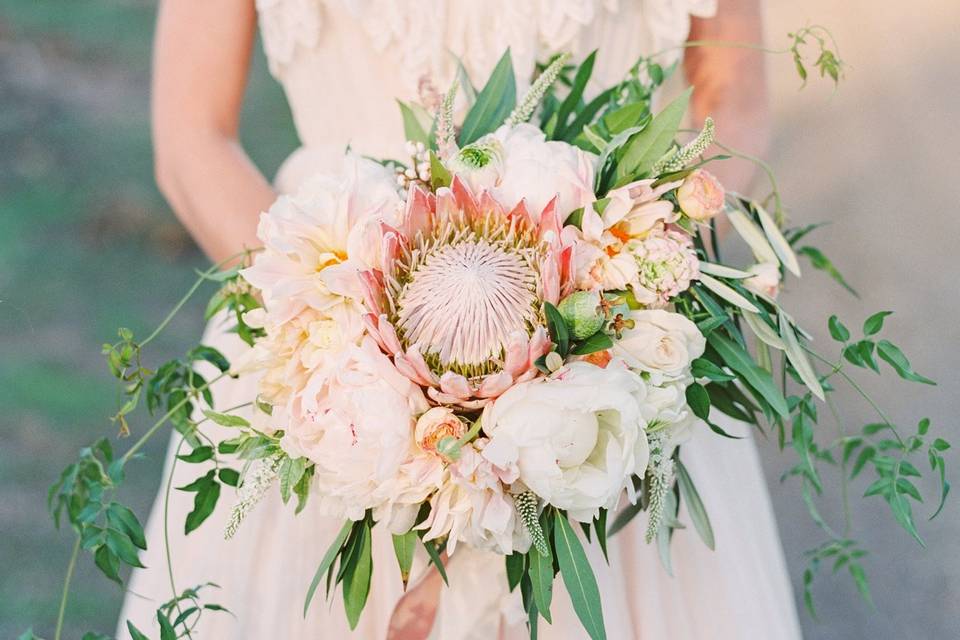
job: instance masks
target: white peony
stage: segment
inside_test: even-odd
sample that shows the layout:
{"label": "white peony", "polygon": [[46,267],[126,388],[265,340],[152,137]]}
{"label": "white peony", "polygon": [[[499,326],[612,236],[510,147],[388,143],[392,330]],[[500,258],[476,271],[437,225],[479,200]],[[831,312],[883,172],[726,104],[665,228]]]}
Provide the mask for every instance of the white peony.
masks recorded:
{"label": "white peony", "polygon": [[687,375],[691,362],[703,354],[705,347],[705,339],[695,324],[681,314],[660,309],[632,311],[628,319],[633,321],[633,327],[624,330],[622,339],[615,341],[612,352],[624,360],[629,367],[651,374],[653,384],[658,384],[664,379],[678,379]]}
{"label": "white peony", "polygon": [[447,535],[447,551],[452,554],[458,543],[462,542],[478,549],[509,555],[514,551],[526,552],[530,545],[530,537],[518,516],[512,496],[505,491],[504,484],[514,482],[516,474],[497,467],[482,455],[487,439],[479,438],[462,449],[460,458],[449,466],[447,476],[440,489],[430,500],[431,509],[428,517],[418,528],[426,530],[424,540],[430,540]]}
{"label": "white peony", "polygon": [[[416,452],[413,437],[416,417],[429,408],[420,388],[399,372],[369,336],[359,344],[346,347],[335,367],[328,372],[314,374],[290,405],[290,419],[281,442],[283,449],[292,457],[304,456],[316,463],[316,483],[323,510],[329,514],[356,520],[362,518],[367,508],[379,508],[397,500],[400,492],[397,483],[401,468]],[[410,502],[424,499],[430,489],[422,489]]]}
{"label": "white peony", "polygon": [[568,511],[571,518],[586,522],[595,517],[601,507],[614,508],[631,475],[645,471],[649,456],[649,449],[638,404],[643,399],[644,383],[639,376],[614,363],[603,369],[587,362],[574,362],[559,371],[553,378],[536,380],[513,387],[484,410],[483,429],[491,438],[482,455],[499,467],[516,470],[521,481],[549,504]]}
{"label": "white peony", "polygon": [[264,251],[256,257],[253,265],[243,271],[244,278],[261,291],[268,312],[276,323],[286,322],[308,307],[331,315],[339,308],[359,313],[362,290],[357,273],[364,258],[365,244],[358,236],[372,220],[394,221],[400,201],[391,172],[376,162],[347,153],[340,174],[319,174],[307,181],[295,194],[281,196],[260,219],[257,235],[264,244]]}
{"label": "white peony", "polygon": [[466,147],[478,151],[467,155],[473,164],[465,163],[462,150],[452,162],[452,170],[464,174],[464,179],[475,189],[490,189],[495,199],[509,211],[523,199],[531,215],[538,216],[554,197],[558,198],[557,207],[562,221],[573,211],[594,201],[593,179],[595,157],[576,147],[560,141],[547,141],[543,132],[529,123],[515,126],[504,125],[494,133]]}

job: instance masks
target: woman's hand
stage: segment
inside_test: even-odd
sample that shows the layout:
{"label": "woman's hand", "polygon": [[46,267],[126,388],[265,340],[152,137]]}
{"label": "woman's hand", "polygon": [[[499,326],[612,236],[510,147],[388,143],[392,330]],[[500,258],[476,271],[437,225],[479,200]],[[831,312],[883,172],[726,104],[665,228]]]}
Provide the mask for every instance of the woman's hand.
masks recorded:
{"label": "woman's hand", "polygon": [[[716,121],[717,141],[738,151],[757,156],[764,154],[769,141],[769,111],[763,52],[748,48],[705,46],[685,49],[684,70],[688,82],[695,87],[692,99],[692,113],[698,126],[709,115]],[[760,0],[718,0],[717,14],[711,18],[692,18],[689,41],[724,41],[763,44],[763,33]],[[757,168],[747,160],[731,159],[711,164],[710,169],[729,190],[746,192]]]}
{"label": "woman's hand", "polygon": [[155,44],[152,101],[155,169],[158,186],[177,215],[210,258],[219,262],[245,249],[257,247],[256,229],[259,213],[269,207],[275,196],[268,182],[247,157],[238,141],[238,125],[256,26],[256,14],[253,0],[163,0],[160,6]]}

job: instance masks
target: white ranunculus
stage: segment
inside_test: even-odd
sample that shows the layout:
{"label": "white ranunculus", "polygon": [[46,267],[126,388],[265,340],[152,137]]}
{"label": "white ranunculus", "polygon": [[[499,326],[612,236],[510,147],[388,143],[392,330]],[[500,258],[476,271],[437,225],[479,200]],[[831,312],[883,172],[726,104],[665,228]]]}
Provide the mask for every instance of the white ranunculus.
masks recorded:
{"label": "white ranunculus", "polygon": [[352,154],[346,154],[341,172],[319,174],[306,181],[295,194],[281,196],[260,219],[257,235],[264,244],[264,251],[257,255],[252,266],[243,271],[244,278],[262,292],[265,305],[274,322],[284,323],[308,307],[325,313],[338,306],[354,306],[363,297],[357,273],[365,256],[351,254],[361,252],[363,243],[350,240],[369,220],[393,221],[400,201],[391,172],[378,163]]}
{"label": "white ranunculus", "polygon": [[[329,514],[356,520],[369,508],[379,508],[398,499],[397,479],[403,465],[417,453],[413,439],[416,417],[428,408],[421,389],[399,372],[370,337],[365,337],[359,346],[351,345],[344,349],[336,366],[311,378],[290,405],[290,417],[281,445],[291,457],[304,456],[316,463],[316,481],[322,509]],[[430,492],[428,487],[418,492],[410,501],[422,500]],[[410,487],[405,485],[403,490],[409,493]]]}
{"label": "white ranunculus", "polygon": [[633,473],[644,473],[649,457],[649,449],[637,400],[642,401],[644,386],[642,379],[619,364],[601,368],[586,362],[573,362],[551,377],[514,386],[484,410],[483,429],[491,439],[482,455],[500,468],[516,470],[521,481],[549,504],[568,511],[572,519],[587,522],[596,516],[600,507],[614,508]]}
{"label": "white ranunculus", "polygon": [[502,148],[502,166],[499,171],[498,180],[493,184],[479,185],[491,189],[494,196],[507,210],[511,209],[523,198],[526,202],[526,208],[537,217],[552,198],[558,197],[557,207],[562,221],[572,212],[595,200],[593,185],[595,157],[572,145],[557,141],[547,141],[543,132],[537,127],[526,123],[511,127],[507,125],[500,127],[494,134]]}
{"label": "white ranunculus", "polygon": [[681,314],[660,309],[633,311],[629,317],[635,325],[623,331],[623,338],[614,342],[613,353],[621,358],[632,368],[651,374],[654,384],[659,384],[662,379],[676,379],[686,376],[692,361],[703,354],[705,347],[705,339],[695,324]]}

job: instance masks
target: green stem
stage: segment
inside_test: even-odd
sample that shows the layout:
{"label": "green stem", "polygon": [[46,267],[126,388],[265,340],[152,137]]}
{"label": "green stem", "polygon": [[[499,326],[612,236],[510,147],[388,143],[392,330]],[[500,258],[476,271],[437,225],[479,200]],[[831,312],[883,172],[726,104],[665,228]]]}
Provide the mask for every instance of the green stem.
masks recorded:
{"label": "green stem", "polygon": [[[847,461],[841,457],[841,496],[844,521],[844,526],[843,533],[844,537],[848,537],[852,526],[852,515],[850,510],[849,497],[849,481],[847,472],[848,468]],[[844,422],[841,419],[835,403],[830,395],[826,393],[826,403],[831,413],[837,424],[839,433],[842,441],[846,436],[846,430]]]}
{"label": "green stem", "polygon": [[149,336],[139,343],[141,349],[159,335],[192,297],[204,282],[208,280],[210,276],[218,272],[225,265],[237,259],[250,253],[249,251],[243,251],[235,254],[215,264],[202,273],[183,297],[177,303],[158,326],[154,330]]}
{"label": "green stem", "polygon": [[55,631],[54,640],[60,640],[62,632],[65,614],[72,578],[78,557],[81,544],[81,536],[78,534],[71,553],[64,582]]}
{"label": "green stem", "polygon": [[[173,458],[166,482],[163,515],[163,527],[164,545],[169,582],[174,602],[178,612],[178,616],[182,616],[182,610],[179,599],[174,577],[172,558],[170,547],[168,524],[169,508],[169,504],[174,473],[176,468],[179,456],[186,439],[182,437],[179,442]],[[191,639],[190,629],[185,626],[186,630],[186,637]]]}
{"label": "green stem", "polygon": [[[154,433],[168,421],[170,417],[190,401],[194,399],[194,395],[189,395],[169,409],[157,422],[152,425],[130,449],[123,455],[123,462],[125,463],[152,437]],[[194,390],[197,394],[208,388],[216,382],[229,375],[228,373],[221,373],[210,381]]]}

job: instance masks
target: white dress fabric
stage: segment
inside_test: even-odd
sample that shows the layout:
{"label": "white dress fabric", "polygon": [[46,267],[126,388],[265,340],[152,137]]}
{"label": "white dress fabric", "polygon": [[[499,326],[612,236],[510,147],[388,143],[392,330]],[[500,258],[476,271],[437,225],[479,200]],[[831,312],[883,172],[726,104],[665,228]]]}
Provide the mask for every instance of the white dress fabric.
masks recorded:
{"label": "white dress fabric", "polygon": [[[346,147],[374,157],[397,157],[403,141],[401,119],[394,99],[415,100],[425,77],[442,93],[454,76],[458,59],[479,84],[509,45],[521,89],[529,81],[535,62],[561,50],[581,56],[599,47],[594,77],[598,87],[616,83],[640,55],[672,49],[686,40],[691,15],[710,16],[716,0],[281,0],[257,0],[263,40],[273,74],[284,86],[303,145],[284,165],[277,180],[278,190],[291,191],[307,173],[333,166]],[[800,637],[795,607],[768,495],[753,441],[724,439],[704,430],[683,446],[680,454],[700,490],[715,529],[716,551],[707,550],[691,527],[676,532],[671,550],[673,577],[663,569],[656,548],[642,540],[647,519],[642,514],[609,541],[609,566],[595,545],[586,545],[600,585],[607,638],[655,640],[792,640]],[[209,581],[221,586],[203,593],[234,613],[205,612],[192,637],[235,640],[343,638],[383,639],[402,588],[389,533],[375,528],[373,577],[369,599],[356,631],[350,632],[339,593],[324,602],[322,586],[306,618],[302,615],[303,599],[315,569],[343,522],[318,513],[310,504],[297,517],[273,489],[247,518],[234,539],[224,542],[223,532],[234,496],[226,489],[216,512],[199,529],[184,537],[182,526],[194,494],[172,490],[169,501],[169,537],[173,571],[178,590]],[[502,558],[460,546],[447,564],[451,587],[442,589],[431,639],[478,640],[527,638],[519,592],[508,593]],[[133,572],[117,635],[128,639],[125,622],[128,618],[149,635],[156,634],[155,609],[172,596],[164,551],[164,497],[161,491],[149,519],[144,569]],[[539,637],[546,640],[586,638],[559,577],[554,586],[552,626],[541,620]],[[229,407],[251,400],[256,388],[250,377],[223,381],[214,388],[217,407]],[[234,359],[245,345],[213,324],[203,339]],[[172,486],[184,486],[207,470],[204,465],[177,463]],[[214,439],[230,437],[227,429],[203,426]],[[426,569],[425,558],[416,558],[413,580]],[[730,430],[749,437],[747,426],[723,423]],[[680,58],[676,47],[660,60],[667,63]],[[176,439],[171,444],[164,480],[172,462]]]}

